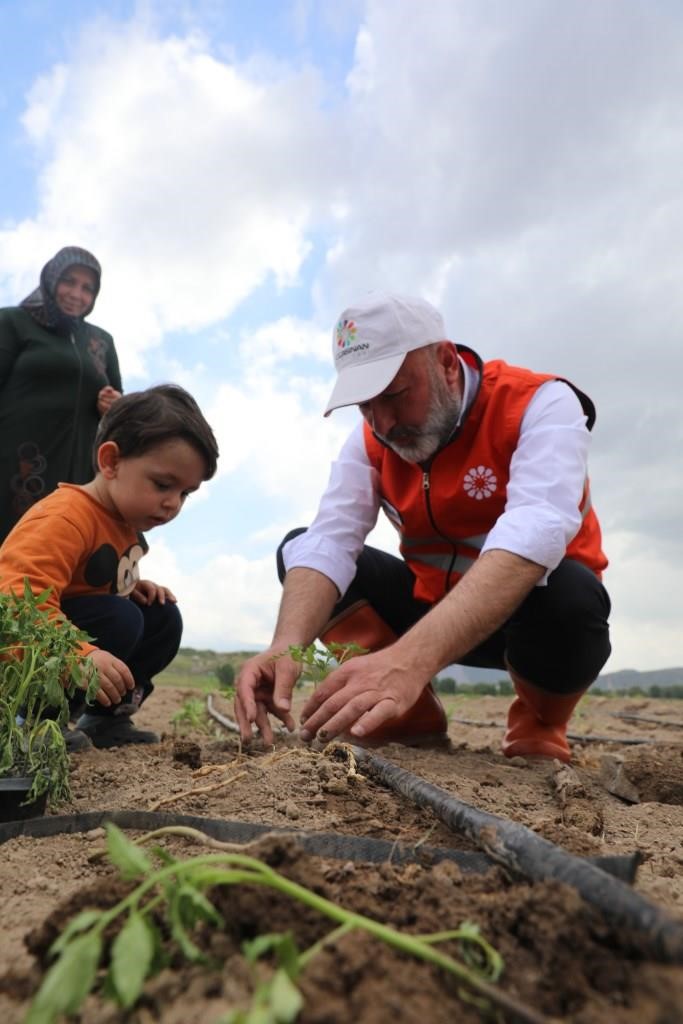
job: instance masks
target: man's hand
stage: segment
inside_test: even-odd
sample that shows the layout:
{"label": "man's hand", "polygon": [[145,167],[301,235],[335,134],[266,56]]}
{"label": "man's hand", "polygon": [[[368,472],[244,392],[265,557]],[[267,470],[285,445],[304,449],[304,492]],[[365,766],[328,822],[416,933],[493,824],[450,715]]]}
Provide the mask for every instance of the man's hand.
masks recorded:
{"label": "man's hand", "polygon": [[149,580],[139,580],[130,595],[132,600],[141,605],[150,605],[156,601],[160,604],[165,604],[167,600],[175,604],[178,600],[173,593],[167,588],[156,584]]}
{"label": "man's hand", "polygon": [[100,416],[103,416],[117,399],[121,397],[121,392],[117,390],[108,384],[99,391],[97,399],[97,409]]}
{"label": "man's hand", "polygon": [[295,723],[291,713],[291,694],[301,670],[300,666],[278,648],[272,648],[250,659],[242,666],[237,679],[234,707],[242,741],[246,743],[252,739],[252,728],[255,724],[266,745],[273,745],[273,734],[268,715],[272,714],[280,720],[290,732],[294,730]]}
{"label": "man's hand", "polygon": [[97,701],[105,707],[119,704],[127,691],[135,689],[135,682],[128,666],[121,660],[105,650],[97,649],[91,652],[90,657],[98,672],[100,686],[95,696]]}
{"label": "man's hand", "polygon": [[304,707],[301,716],[302,726],[300,737],[307,742],[316,736],[324,741],[345,733],[360,739],[386,722],[403,714],[412,707],[429,681],[413,669],[408,669],[396,655],[395,645],[365,656],[355,657],[333,671],[323,683],[319,685]]}

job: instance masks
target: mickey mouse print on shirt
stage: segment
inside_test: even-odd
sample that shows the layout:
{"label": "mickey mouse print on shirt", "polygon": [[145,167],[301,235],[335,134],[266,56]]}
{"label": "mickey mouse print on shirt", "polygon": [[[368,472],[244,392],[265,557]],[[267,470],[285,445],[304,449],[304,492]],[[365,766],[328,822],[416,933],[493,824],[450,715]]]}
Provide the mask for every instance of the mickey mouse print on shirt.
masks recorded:
{"label": "mickey mouse print on shirt", "polygon": [[84,570],[84,579],[92,587],[98,589],[108,586],[111,593],[126,597],[131,594],[140,578],[139,562],[147,549],[144,541],[138,541],[125,550],[119,557],[115,548],[109,544],[102,544],[89,558]]}

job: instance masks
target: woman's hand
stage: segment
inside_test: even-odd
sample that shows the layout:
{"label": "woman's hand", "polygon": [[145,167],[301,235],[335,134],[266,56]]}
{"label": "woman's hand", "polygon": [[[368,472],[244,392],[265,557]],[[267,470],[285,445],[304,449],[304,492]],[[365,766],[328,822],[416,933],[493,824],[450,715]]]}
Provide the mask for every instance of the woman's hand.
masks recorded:
{"label": "woman's hand", "polygon": [[97,407],[99,415],[103,416],[117,399],[121,397],[121,392],[117,390],[108,384],[99,391],[97,399]]}

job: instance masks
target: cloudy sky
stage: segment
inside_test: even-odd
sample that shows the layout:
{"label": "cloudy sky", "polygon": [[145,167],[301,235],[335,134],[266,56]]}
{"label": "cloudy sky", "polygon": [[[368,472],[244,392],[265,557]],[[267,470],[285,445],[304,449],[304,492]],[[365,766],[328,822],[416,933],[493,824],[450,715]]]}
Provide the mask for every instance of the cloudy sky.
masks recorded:
{"label": "cloudy sky", "polygon": [[[152,534],[145,574],[171,586],[180,597],[188,645],[226,650],[269,642],[279,595],[272,554],[284,531],[311,519],[332,458],[358,413],[321,416],[332,381],[330,329],[342,308],[372,288],[421,294],[442,308],[450,337],[492,357],[567,376],[593,397],[599,411],[590,454],[593,492],[611,565],[605,578],[613,600],[613,654],[606,670],[683,665],[681,580],[683,489],[681,382],[683,187],[683,8],[678,0],[251,0],[109,0],[0,0],[0,140],[0,305],[14,305],[36,284],[41,265],[62,245],[79,244],[95,252],[104,267],[102,291],[92,320],[114,333],[127,391],[173,379],[193,391],[220,438],[219,476],[189,501],[178,521]],[[380,526],[373,542],[393,549],[391,528]]]}

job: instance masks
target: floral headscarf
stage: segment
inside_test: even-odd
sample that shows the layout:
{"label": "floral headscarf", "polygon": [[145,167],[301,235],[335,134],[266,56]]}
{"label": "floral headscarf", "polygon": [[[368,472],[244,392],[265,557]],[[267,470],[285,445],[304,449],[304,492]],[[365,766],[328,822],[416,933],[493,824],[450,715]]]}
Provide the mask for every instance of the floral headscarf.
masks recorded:
{"label": "floral headscarf", "polygon": [[[96,258],[89,252],[79,247],[67,247],[60,250],[42,269],[39,286],[20,303],[38,323],[61,334],[69,334],[79,322],[92,311],[101,284],[101,267]],[[95,297],[89,308],[79,317],[68,316],[58,306],[55,299],[56,286],[63,275],[70,267],[76,265],[83,266],[93,271],[95,275]]]}

